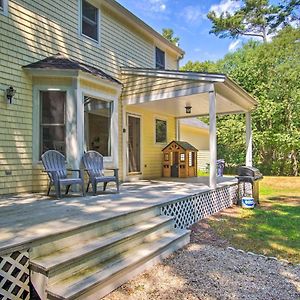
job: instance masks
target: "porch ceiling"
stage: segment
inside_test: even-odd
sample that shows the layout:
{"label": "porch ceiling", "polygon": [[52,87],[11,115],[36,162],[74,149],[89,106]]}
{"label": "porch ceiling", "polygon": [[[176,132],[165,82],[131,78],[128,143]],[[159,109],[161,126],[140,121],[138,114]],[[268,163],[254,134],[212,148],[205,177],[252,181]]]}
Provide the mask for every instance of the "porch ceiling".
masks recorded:
{"label": "porch ceiling", "polygon": [[[246,112],[255,109],[257,103],[255,99],[233,81],[229,79],[226,75],[221,74],[201,73],[163,70],[149,69],[142,69],[122,68],[122,80],[123,86],[122,97],[123,103],[127,105],[142,106],[146,109],[156,112],[163,112],[166,114],[181,118],[205,115],[209,115],[209,91],[216,91],[216,108],[218,114],[226,114]],[[192,114],[186,114],[185,108],[186,105],[192,106]]]}

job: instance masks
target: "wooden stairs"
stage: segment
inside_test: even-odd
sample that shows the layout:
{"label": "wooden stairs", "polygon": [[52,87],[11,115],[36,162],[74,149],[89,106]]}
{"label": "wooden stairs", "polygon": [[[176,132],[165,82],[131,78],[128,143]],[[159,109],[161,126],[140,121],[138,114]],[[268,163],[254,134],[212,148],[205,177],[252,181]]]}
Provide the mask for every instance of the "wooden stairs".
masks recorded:
{"label": "wooden stairs", "polygon": [[190,239],[190,231],[174,229],[174,223],[172,218],[160,215],[160,210],[154,207],[134,212],[84,226],[70,231],[44,238],[34,245],[30,251],[30,268],[32,284],[42,300],[75,299],[96,300],[101,298],[146,269],[188,243]]}

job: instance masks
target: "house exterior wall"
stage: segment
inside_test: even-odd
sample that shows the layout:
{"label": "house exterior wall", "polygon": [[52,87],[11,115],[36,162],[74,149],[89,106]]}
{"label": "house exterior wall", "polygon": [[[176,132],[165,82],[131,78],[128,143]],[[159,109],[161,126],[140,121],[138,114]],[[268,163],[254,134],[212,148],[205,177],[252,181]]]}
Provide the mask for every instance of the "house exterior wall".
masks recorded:
{"label": "house exterior wall", "polygon": [[[163,114],[152,112],[138,107],[130,106],[126,106],[126,115],[131,114],[129,115],[138,116],[141,118],[141,147],[141,174],[140,178],[144,179],[157,178],[162,176],[162,164],[163,154],[162,149],[169,143],[173,140],[175,140],[175,132],[176,121],[174,117],[168,116]],[[167,143],[155,143],[155,119],[167,120]],[[130,175],[126,178],[130,180]]]}
{"label": "house exterior wall", "polygon": [[[32,149],[33,141],[38,138],[32,134],[33,130],[33,113],[33,79],[22,70],[23,66],[52,55],[59,52],[68,56],[99,68],[113,76],[120,78],[120,66],[148,67],[153,68],[155,64],[154,59],[155,44],[153,39],[146,37],[137,30],[103,7],[100,14],[100,40],[98,44],[83,37],[79,34],[79,2],[75,0],[66,1],[52,0],[8,0],[8,14],[0,14],[0,163],[1,167],[0,174],[0,194],[23,192],[29,192],[38,188],[37,182],[40,177],[40,166],[33,164],[33,153]],[[9,86],[13,86],[17,91],[13,105],[6,104],[5,91]],[[177,61],[174,54],[166,53],[167,68],[177,68]],[[119,114],[119,128],[122,128],[121,112]],[[94,1],[100,7],[102,1]],[[119,147],[119,157],[123,156]]]}
{"label": "house exterior wall", "polygon": [[188,126],[181,124],[180,127],[180,140],[188,142],[196,148],[198,149],[197,157],[198,165],[198,170],[206,170],[207,164],[208,164],[210,159],[209,156],[209,134],[208,130],[206,130],[189,126]]}

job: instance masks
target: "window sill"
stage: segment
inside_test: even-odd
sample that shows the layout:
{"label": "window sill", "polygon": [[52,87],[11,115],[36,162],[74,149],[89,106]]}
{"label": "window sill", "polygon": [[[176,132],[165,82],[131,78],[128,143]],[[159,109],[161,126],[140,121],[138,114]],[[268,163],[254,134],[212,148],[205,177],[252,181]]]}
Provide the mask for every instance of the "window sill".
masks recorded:
{"label": "window sill", "polygon": [[96,40],[82,33],[81,32],[80,37],[81,39],[94,45],[95,46],[99,47],[100,45],[100,41],[98,40]]}

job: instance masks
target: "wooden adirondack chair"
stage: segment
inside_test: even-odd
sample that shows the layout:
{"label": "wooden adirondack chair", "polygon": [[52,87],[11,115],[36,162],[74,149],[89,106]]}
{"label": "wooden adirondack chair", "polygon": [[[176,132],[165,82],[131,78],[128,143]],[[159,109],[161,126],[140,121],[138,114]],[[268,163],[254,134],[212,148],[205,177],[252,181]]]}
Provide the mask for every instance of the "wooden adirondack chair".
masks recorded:
{"label": "wooden adirondack chair", "polygon": [[[61,198],[61,185],[66,186],[66,194],[68,194],[71,185],[78,184],[81,186],[82,192],[83,197],[85,193],[84,188],[84,183],[82,171],[78,169],[67,169],[65,163],[65,159],[64,155],[59,152],[55,150],[47,150],[41,157],[42,161],[45,171],[48,175],[49,179],[49,184],[47,194],[48,196],[53,185],[55,188],[57,198]],[[74,171],[78,172],[79,176],[78,178],[71,177],[71,178],[67,177],[67,171]]]}
{"label": "wooden adirondack chair", "polygon": [[118,169],[115,168],[106,170],[113,170],[115,175],[111,176],[104,176],[104,171],[103,156],[99,153],[95,151],[87,151],[83,156],[82,161],[86,171],[87,171],[89,177],[89,181],[87,187],[86,192],[88,192],[89,186],[91,183],[93,191],[93,194],[96,195],[97,191],[97,184],[101,182],[103,182],[103,191],[105,191],[108,182],[115,182],[116,184],[117,191],[119,194],[119,184]]}

